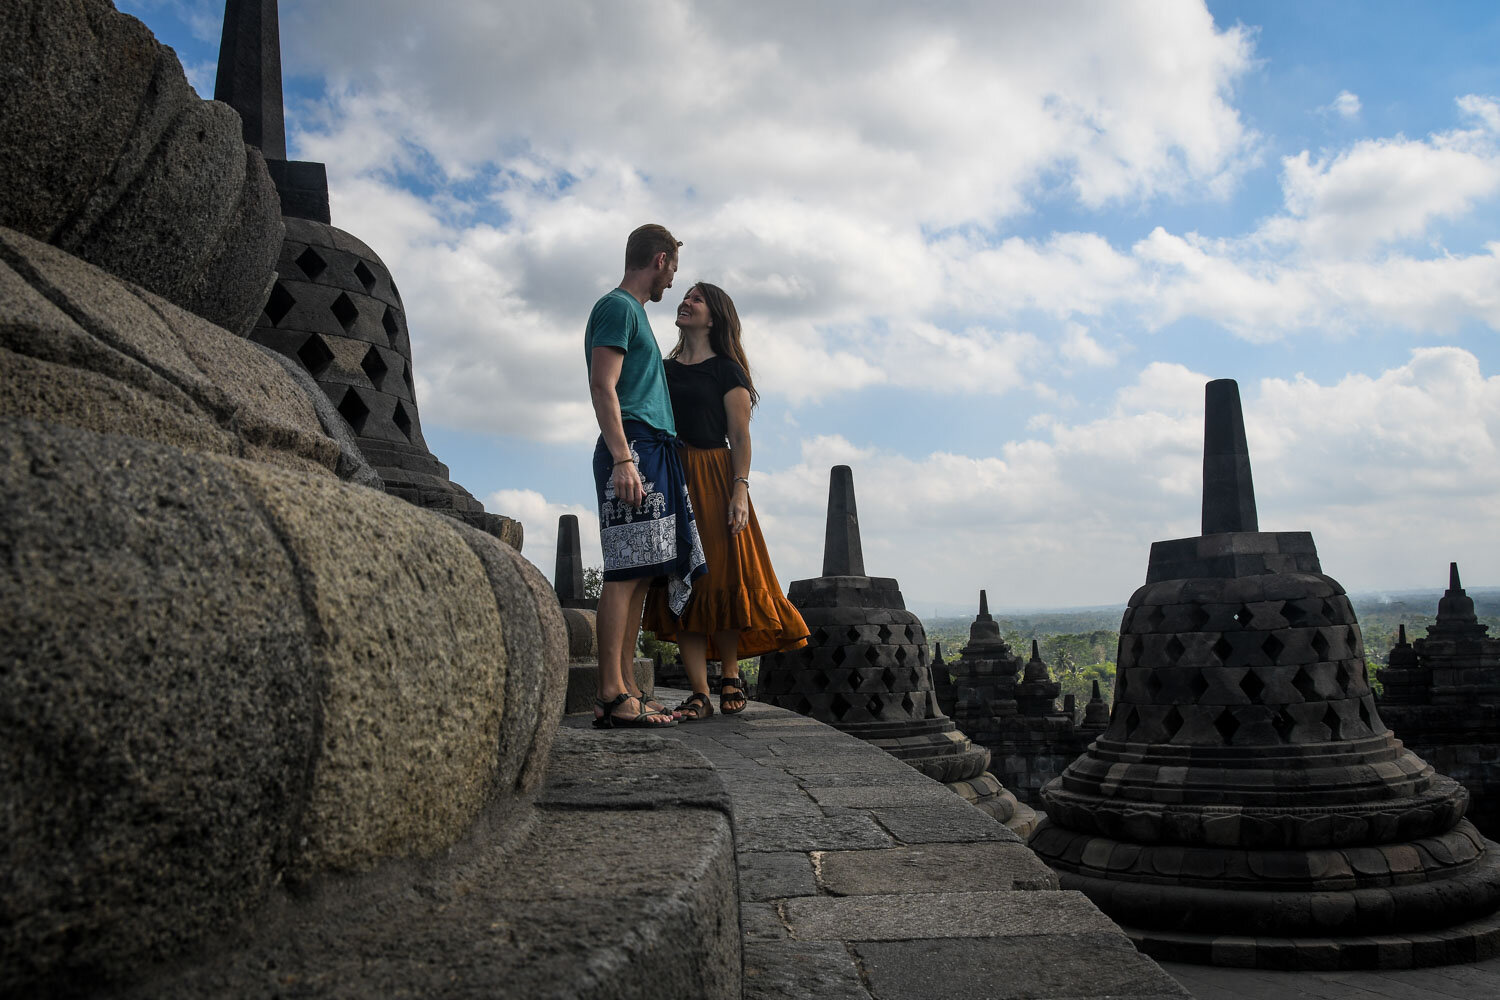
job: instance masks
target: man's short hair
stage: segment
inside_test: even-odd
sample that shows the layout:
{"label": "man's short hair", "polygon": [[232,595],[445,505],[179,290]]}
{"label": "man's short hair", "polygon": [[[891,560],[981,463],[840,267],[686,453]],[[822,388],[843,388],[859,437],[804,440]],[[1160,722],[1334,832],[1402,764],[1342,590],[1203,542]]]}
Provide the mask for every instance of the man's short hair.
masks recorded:
{"label": "man's short hair", "polygon": [[683,245],[665,227],[655,224],[648,224],[639,227],[631,233],[627,241],[625,267],[627,271],[639,270],[650,266],[658,253],[666,253],[669,260],[677,254],[677,248]]}

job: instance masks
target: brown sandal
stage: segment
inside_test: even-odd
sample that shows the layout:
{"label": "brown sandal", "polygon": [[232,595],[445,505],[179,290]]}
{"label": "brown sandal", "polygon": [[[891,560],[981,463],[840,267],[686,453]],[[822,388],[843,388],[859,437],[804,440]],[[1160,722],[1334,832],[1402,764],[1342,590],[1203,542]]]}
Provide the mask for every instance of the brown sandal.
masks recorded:
{"label": "brown sandal", "polygon": [[[724,677],[720,683],[720,711],[725,715],[732,715],[744,711],[748,703],[746,690],[740,681],[740,677]],[[726,703],[738,701],[738,706],[730,708]]]}
{"label": "brown sandal", "polygon": [[673,715],[679,715],[681,722],[706,720],[715,713],[710,698],[705,694],[695,692],[673,710]]}

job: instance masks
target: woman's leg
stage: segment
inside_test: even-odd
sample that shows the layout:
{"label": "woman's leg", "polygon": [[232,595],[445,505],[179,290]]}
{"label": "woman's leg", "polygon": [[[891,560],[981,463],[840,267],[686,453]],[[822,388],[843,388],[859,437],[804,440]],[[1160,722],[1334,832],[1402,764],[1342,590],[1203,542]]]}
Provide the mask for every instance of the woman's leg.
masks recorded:
{"label": "woman's leg", "polygon": [[701,695],[706,699],[709,695],[707,658],[707,636],[701,633],[681,632],[676,636],[684,668],[694,694]]}
{"label": "woman's leg", "polygon": [[[739,634],[737,630],[716,631],[713,636],[715,648],[721,657],[722,671],[720,709],[727,714],[733,714],[744,709],[747,703],[742,683],[739,678],[739,666],[737,657]],[[733,681],[739,684],[739,690],[725,694],[722,689],[722,681]]]}

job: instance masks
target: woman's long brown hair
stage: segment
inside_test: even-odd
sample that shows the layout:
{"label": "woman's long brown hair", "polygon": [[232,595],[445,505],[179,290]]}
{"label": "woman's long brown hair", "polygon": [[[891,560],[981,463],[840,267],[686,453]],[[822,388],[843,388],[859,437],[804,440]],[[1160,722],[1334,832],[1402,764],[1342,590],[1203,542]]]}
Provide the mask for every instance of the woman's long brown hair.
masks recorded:
{"label": "woman's long brown hair", "polygon": [[[710,314],[711,324],[709,331],[710,348],[717,354],[731,358],[739,365],[745,376],[753,409],[758,403],[758,393],[754,386],[749,364],[741,342],[741,323],[732,299],[720,287],[704,282],[698,282],[688,290],[695,288],[701,291]],[[676,359],[685,346],[685,334],[679,331],[679,341],[667,357]]]}

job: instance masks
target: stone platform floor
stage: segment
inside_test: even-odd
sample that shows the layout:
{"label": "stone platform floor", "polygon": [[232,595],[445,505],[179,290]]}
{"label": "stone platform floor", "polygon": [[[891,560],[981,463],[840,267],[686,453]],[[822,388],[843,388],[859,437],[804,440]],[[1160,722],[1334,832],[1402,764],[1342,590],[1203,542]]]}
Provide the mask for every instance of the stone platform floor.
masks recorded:
{"label": "stone platform floor", "polygon": [[[898,1000],[988,998],[1180,998],[1188,995],[1150,959],[1137,953],[1126,938],[1083,894],[1058,890],[1056,878],[1016,835],[939,784],[863,741],[784,710],[752,701],[746,712],[654,731],[615,731],[609,737],[623,741],[674,739],[708,759],[730,795],[744,939],[744,998],[806,998],[825,1000]],[[673,846],[664,842],[656,851],[662,870],[672,870]],[[688,692],[658,689],[659,698],[674,705]],[[589,716],[570,716],[565,725],[588,726]]]}
{"label": "stone platform floor", "polygon": [[1305,997],[1329,1000],[1479,1000],[1500,997],[1500,958],[1476,963],[1403,970],[1292,972],[1208,967],[1164,962],[1161,966],[1199,1000],[1288,1000]]}

